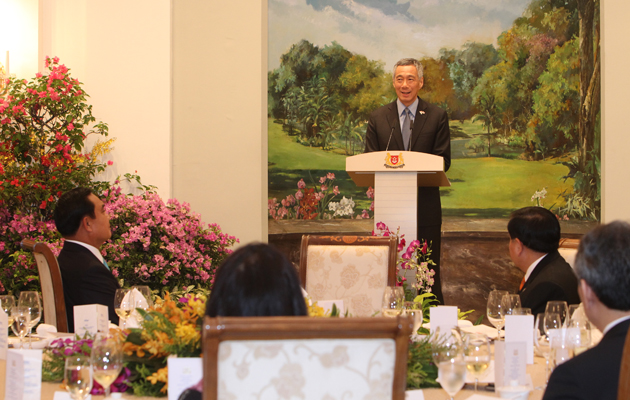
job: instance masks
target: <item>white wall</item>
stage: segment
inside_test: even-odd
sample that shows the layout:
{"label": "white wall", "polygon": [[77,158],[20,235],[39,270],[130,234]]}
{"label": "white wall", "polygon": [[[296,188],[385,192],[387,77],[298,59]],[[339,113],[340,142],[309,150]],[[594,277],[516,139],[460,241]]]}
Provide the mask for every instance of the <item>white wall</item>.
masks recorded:
{"label": "white wall", "polygon": [[9,51],[9,63],[10,73],[20,77],[33,77],[37,71],[38,43],[38,0],[0,0],[0,63],[6,64],[6,52]]}
{"label": "white wall", "polygon": [[603,54],[602,85],[602,172],[603,179],[602,198],[603,211],[602,222],[609,222],[616,219],[630,220],[630,208],[627,203],[630,198],[630,164],[628,154],[630,150],[630,131],[628,115],[630,86],[630,76],[627,69],[630,64],[630,58],[627,41],[630,36],[630,25],[627,20],[630,15],[630,3],[626,0],[607,0],[601,1]]}
{"label": "white wall", "polygon": [[89,103],[93,105],[93,116],[109,124],[109,137],[116,137],[115,150],[106,157],[115,164],[108,169],[105,179],[112,179],[121,174],[137,171],[145,183],[158,186],[159,194],[165,198],[171,197],[171,152],[170,148],[171,118],[171,51],[170,0],[119,0],[97,1],[71,0],[41,0],[39,4],[40,12],[40,69],[45,56],[59,56],[60,62],[71,68],[71,74],[85,84],[84,89],[90,96]]}
{"label": "white wall", "polygon": [[173,2],[173,195],[180,200],[189,202],[195,211],[201,213],[205,222],[217,222],[224,231],[239,238],[242,244],[267,239],[266,200],[267,187],[266,84],[266,1],[252,0],[212,1],[187,0]]}

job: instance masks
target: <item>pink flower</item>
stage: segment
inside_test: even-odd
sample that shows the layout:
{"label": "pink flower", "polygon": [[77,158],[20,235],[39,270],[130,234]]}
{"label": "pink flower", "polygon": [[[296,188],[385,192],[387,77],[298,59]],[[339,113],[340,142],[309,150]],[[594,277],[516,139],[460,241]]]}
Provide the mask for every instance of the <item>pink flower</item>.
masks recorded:
{"label": "pink flower", "polygon": [[327,179],[332,180],[336,179],[335,178],[335,177],[334,173],[328,173],[327,175]]}
{"label": "pink flower", "polygon": [[326,177],[324,176],[325,177],[320,177],[319,181],[322,185],[326,180]]}
{"label": "pink flower", "polygon": [[324,192],[328,190],[328,186],[324,185],[321,185],[320,189],[323,193]]}
{"label": "pink flower", "polygon": [[382,222],[378,222],[376,225],[376,228],[383,231],[388,230],[388,228],[386,224]]}
{"label": "pink flower", "polygon": [[53,61],[54,64],[57,64],[59,62],[59,58],[58,57],[54,57],[52,61]]}
{"label": "pink flower", "polygon": [[111,166],[112,164],[113,166],[113,161],[110,160],[106,163]]}
{"label": "pink flower", "polygon": [[74,130],[74,126],[71,122],[67,127],[68,131],[70,131]]}
{"label": "pink flower", "polygon": [[42,76],[42,74],[38,72],[37,71],[36,76],[37,78],[41,78]]}
{"label": "pink flower", "polygon": [[303,192],[300,190],[298,190],[295,195],[296,200],[300,201],[303,197]]}
{"label": "pink flower", "polygon": [[338,186],[335,186],[333,189],[333,193],[334,195],[338,195],[340,192],[338,188]]}
{"label": "pink flower", "polygon": [[373,199],[374,197],[374,189],[370,186],[366,192],[367,196],[369,199]]}
{"label": "pink flower", "polygon": [[364,219],[369,219],[369,215],[368,211],[364,209],[362,212],[361,217]]}
{"label": "pink flower", "polygon": [[300,179],[300,180],[297,185],[299,189],[303,189],[307,186],[306,185],[303,179]]}

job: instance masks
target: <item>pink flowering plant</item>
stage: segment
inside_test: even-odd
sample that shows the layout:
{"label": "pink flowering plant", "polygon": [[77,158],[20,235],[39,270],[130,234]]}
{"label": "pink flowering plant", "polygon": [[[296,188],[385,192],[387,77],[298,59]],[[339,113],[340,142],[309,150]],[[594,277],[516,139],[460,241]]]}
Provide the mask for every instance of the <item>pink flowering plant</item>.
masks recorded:
{"label": "pink flowering plant", "polygon": [[394,236],[398,237],[398,247],[399,257],[397,261],[397,286],[405,286],[407,279],[401,274],[401,270],[414,270],[416,281],[411,286],[416,292],[425,293],[431,293],[434,280],[435,271],[430,266],[436,265],[431,258],[431,243],[427,243],[424,239],[421,241],[416,239],[410,242],[405,250],[406,242],[404,238],[404,234],[400,234],[400,228],[397,229],[395,233],[390,230],[386,224],[380,221],[376,225],[376,230],[372,232],[372,236]]}
{"label": "pink flowering plant", "polygon": [[0,204],[15,213],[19,212],[25,215],[35,215],[41,222],[50,219],[57,199],[63,193],[77,186],[85,186],[100,190],[106,187],[106,183],[92,180],[96,174],[105,170],[106,166],[99,158],[102,148],[87,151],[84,145],[85,138],[91,134],[107,136],[108,128],[106,124],[98,122],[92,114],[92,106],[86,102],[88,97],[79,81],[71,77],[70,70],[56,58],[47,57],[45,63],[47,70],[44,74],[39,73],[31,80],[12,78],[6,79],[6,95],[0,99]]}
{"label": "pink flowering plant", "polygon": [[111,217],[112,238],[102,246],[102,252],[112,270],[113,274],[122,280],[124,286],[147,285],[153,290],[172,291],[188,285],[195,284],[208,288],[212,284],[217,266],[233,251],[229,248],[239,240],[223,232],[217,224],[204,225],[199,215],[191,211],[189,204],[172,199],[165,202],[154,192],[147,191],[141,195],[123,195],[118,185],[102,193],[106,210]]}

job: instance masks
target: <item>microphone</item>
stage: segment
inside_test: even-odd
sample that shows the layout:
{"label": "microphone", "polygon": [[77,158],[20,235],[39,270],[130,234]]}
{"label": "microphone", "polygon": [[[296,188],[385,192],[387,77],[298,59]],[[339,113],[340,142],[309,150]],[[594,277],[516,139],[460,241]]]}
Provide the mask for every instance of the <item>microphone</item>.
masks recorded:
{"label": "microphone", "polygon": [[[389,146],[393,133],[395,126],[394,124],[391,129],[388,141],[385,152],[386,151],[388,151]],[[387,119],[389,125],[389,118],[387,115]]]}
{"label": "microphone", "polygon": [[388,148],[393,134],[394,128],[395,127],[392,127],[389,137],[388,142],[386,148],[385,152],[386,151],[388,151]]}

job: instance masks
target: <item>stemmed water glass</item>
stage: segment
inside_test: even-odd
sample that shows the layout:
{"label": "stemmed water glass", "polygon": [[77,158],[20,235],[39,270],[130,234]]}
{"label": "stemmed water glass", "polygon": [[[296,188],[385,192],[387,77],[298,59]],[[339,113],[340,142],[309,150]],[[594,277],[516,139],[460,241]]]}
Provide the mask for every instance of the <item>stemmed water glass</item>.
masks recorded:
{"label": "stemmed water glass", "polygon": [[13,323],[13,317],[11,314],[11,309],[16,306],[15,301],[15,297],[12,295],[0,295],[0,308],[5,312],[8,317],[8,326],[10,327]]}
{"label": "stemmed water glass", "polygon": [[30,315],[28,330],[29,344],[29,348],[32,348],[32,328],[36,326],[39,322],[41,318],[42,311],[40,297],[38,292],[34,291],[24,291],[20,293],[18,305],[27,308]]}
{"label": "stemmed water glass", "polygon": [[414,322],[412,334],[416,334],[418,330],[422,324],[423,320],[423,314],[422,310],[418,308],[417,303],[413,302],[404,302],[402,313],[405,315],[411,315],[413,319],[413,324]]}
{"label": "stemmed water glass", "polygon": [[591,341],[591,326],[589,322],[586,318],[580,318],[576,317],[570,319],[567,330],[570,343],[573,347],[574,356],[580,354],[589,348]]}
{"label": "stemmed water glass", "polygon": [[556,313],[560,315],[561,326],[567,327],[568,306],[566,301],[549,301],[546,306],[545,313]]}
{"label": "stemmed water glass", "polygon": [[126,321],[129,317],[134,308],[134,302],[131,293],[130,289],[117,289],[115,293],[114,300],[114,306],[116,314],[118,315],[121,321],[121,326],[124,330]]}
{"label": "stemmed water glass", "polygon": [[123,366],[123,359],[122,342],[118,336],[107,333],[98,332],[93,341],[91,353],[91,362],[94,379],[105,389],[105,398],[110,396],[111,385],[117,378]]}
{"label": "stemmed water glass", "polygon": [[507,315],[513,315],[515,309],[521,308],[521,302],[519,294],[508,294],[503,296],[502,300],[502,307],[505,311],[504,316]]}
{"label": "stemmed water glass", "polygon": [[86,398],[92,390],[93,380],[92,370],[89,356],[81,355],[73,355],[67,357],[65,362],[64,379],[65,385],[72,399],[77,400],[82,400]]}
{"label": "stemmed water glass", "polygon": [[502,301],[503,297],[509,294],[507,291],[501,290],[494,290],[489,293],[487,304],[487,317],[490,322],[497,330],[497,340],[501,339],[500,338],[500,331],[504,324],[505,312],[502,305]]}
{"label": "stemmed water glass", "polygon": [[11,310],[11,315],[13,319],[13,323],[11,327],[14,334],[19,337],[20,348],[23,348],[23,344],[24,336],[28,333],[29,329],[30,321],[30,313],[28,308],[23,306],[14,306]]}
{"label": "stemmed water glass", "polygon": [[388,317],[394,317],[400,314],[402,310],[403,306],[404,298],[404,291],[403,287],[399,286],[387,286],[384,291],[382,303],[382,315]]}
{"label": "stemmed water glass", "polygon": [[475,391],[477,391],[478,384],[478,380],[486,374],[492,358],[492,356],[489,339],[484,333],[471,333],[466,336],[464,343],[464,351],[466,366],[468,371],[475,379]]}
{"label": "stemmed water glass", "polygon": [[536,351],[545,359],[545,385],[548,380],[549,374],[549,366],[551,351],[550,343],[548,335],[545,332],[545,313],[538,313],[535,320],[534,333],[534,343]]}

